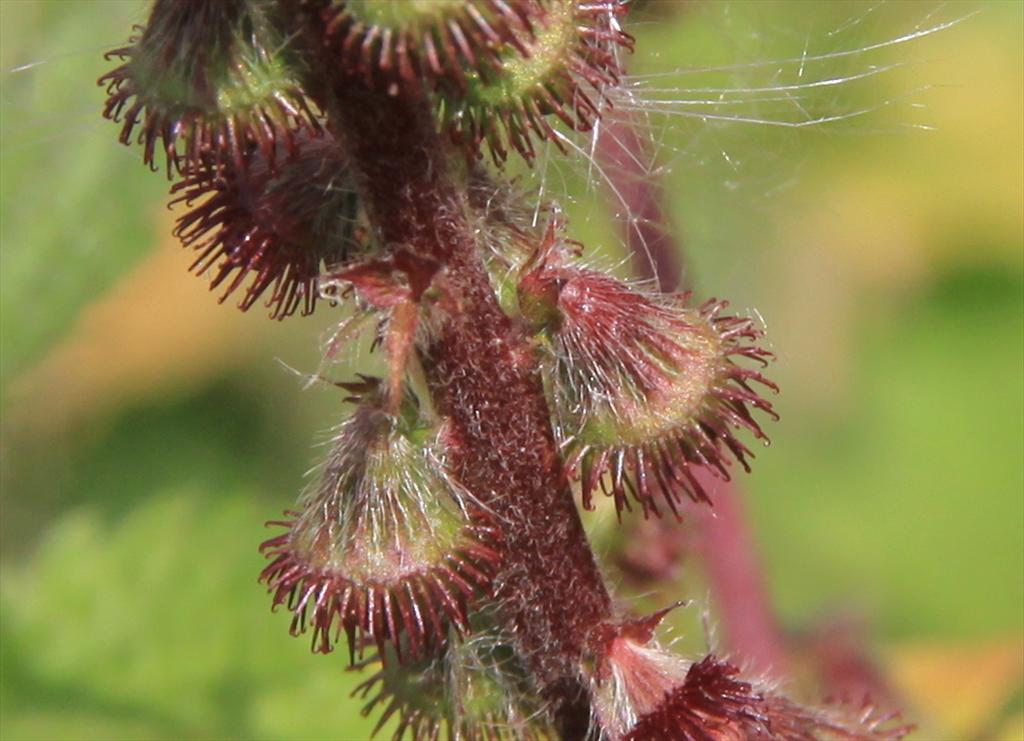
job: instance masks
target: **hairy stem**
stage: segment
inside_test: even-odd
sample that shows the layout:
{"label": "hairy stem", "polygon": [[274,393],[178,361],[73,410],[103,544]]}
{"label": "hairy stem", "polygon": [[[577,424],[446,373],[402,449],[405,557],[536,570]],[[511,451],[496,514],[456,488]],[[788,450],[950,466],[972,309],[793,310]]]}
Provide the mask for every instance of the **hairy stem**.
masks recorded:
{"label": "hairy stem", "polygon": [[502,618],[546,699],[552,703],[554,716],[564,738],[582,738],[589,720],[589,707],[577,674],[592,631],[610,618],[611,601],[595,562],[562,469],[533,349],[500,308],[465,216],[464,196],[448,167],[450,156],[437,133],[428,101],[407,95],[391,96],[361,88],[357,80],[343,79],[334,84],[327,103],[330,126],[345,145],[355,169],[368,215],[382,244],[406,249],[441,266],[435,282],[444,289],[442,317],[420,357],[436,408],[450,423],[449,460],[454,474],[504,526],[504,562],[497,579],[496,596]]}

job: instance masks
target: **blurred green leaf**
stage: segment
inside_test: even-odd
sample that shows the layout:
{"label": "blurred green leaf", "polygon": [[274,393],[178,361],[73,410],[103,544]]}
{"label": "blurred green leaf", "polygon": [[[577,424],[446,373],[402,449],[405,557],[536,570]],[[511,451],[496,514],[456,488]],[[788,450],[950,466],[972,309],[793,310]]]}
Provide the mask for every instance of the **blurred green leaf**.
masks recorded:
{"label": "blurred green leaf", "polygon": [[807,615],[827,604],[852,604],[869,608],[889,637],[929,636],[976,637],[1019,630],[1024,593],[1024,542],[1021,538],[1024,480],[1019,448],[1024,437],[1024,388],[1021,383],[1024,283],[997,271],[969,270],[948,275],[923,296],[902,305],[883,304],[865,313],[853,396],[864,401],[840,427],[788,428],[760,461],[751,484],[760,537],[765,541],[779,602],[789,616]]}
{"label": "blurred green leaf", "polygon": [[270,599],[255,579],[265,563],[256,548],[268,534],[262,524],[292,503],[311,453],[306,430],[298,435],[267,384],[248,388],[242,378],[219,380],[192,396],[148,404],[77,434],[69,452],[44,445],[18,448],[21,472],[3,492],[5,544],[18,540],[19,559],[9,558],[0,573],[0,685],[4,710],[0,738],[367,738],[370,725],[357,714],[361,703],[348,697],[359,676],[347,673],[345,652],[312,656],[308,639],[288,636],[289,615],[270,613]]}
{"label": "blurred green leaf", "polygon": [[346,673],[343,655],[310,656],[308,641],[287,636],[288,616],[270,614],[269,599],[255,581],[263,562],[256,548],[267,513],[248,491],[216,495],[198,488],[156,489],[146,501],[113,521],[106,521],[90,506],[74,511],[48,531],[36,557],[26,567],[4,570],[1,595],[4,619],[4,737],[67,735],[74,717],[74,738],[366,738],[370,725],[353,712],[357,706],[346,698],[359,676]]}
{"label": "blurred green leaf", "polygon": [[[271,384],[250,387],[238,376],[210,380],[210,385],[182,398],[155,399],[137,407],[120,410],[114,419],[100,419],[70,434],[66,444],[58,439],[29,440],[5,429],[5,446],[0,493],[4,516],[0,522],[0,539],[5,556],[32,548],[40,530],[67,511],[86,505],[104,517],[119,517],[145,499],[153,488],[186,488],[198,485],[211,492],[241,488],[251,489],[268,508],[265,515],[273,515],[289,504],[302,483],[302,474],[319,454],[310,448],[314,435],[304,417],[291,415],[299,408],[298,401],[284,409],[277,405],[277,389]],[[286,378],[283,387],[290,393],[298,393]]]}
{"label": "blurred green leaf", "polygon": [[104,94],[94,81],[114,63],[103,61],[103,52],[126,39],[144,6],[136,2],[0,3],[0,45],[3,67],[0,166],[0,330],[4,347],[0,359],[0,383],[5,384],[65,332],[88,302],[101,295],[154,244],[153,222],[168,184],[162,175],[147,172],[138,153],[117,144],[118,127],[100,117]]}

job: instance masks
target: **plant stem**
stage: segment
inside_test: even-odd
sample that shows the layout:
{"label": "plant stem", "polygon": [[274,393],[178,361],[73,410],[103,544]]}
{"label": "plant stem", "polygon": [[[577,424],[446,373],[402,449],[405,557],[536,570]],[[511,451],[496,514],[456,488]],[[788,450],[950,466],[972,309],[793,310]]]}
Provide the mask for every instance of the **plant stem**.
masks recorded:
{"label": "plant stem", "polygon": [[596,155],[609,187],[615,193],[614,204],[624,217],[622,225],[623,235],[634,262],[634,268],[640,277],[657,279],[660,290],[667,292],[678,290],[683,282],[685,268],[682,251],[663,206],[661,181],[652,171],[652,155],[640,134],[638,114],[616,110],[608,112],[603,120],[598,138]]}
{"label": "plant stem", "polygon": [[[701,468],[695,472],[701,482],[712,495],[714,510],[700,504],[689,507],[713,598],[718,606],[728,648],[758,671],[782,677],[786,661],[785,642],[773,610],[755,542],[745,513],[742,493],[734,481],[722,482],[709,469]],[[653,171],[651,154],[639,130],[635,114],[615,112],[604,118],[596,154],[627,219],[621,226],[632,254],[634,269],[640,277],[657,279],[660,290],[667,292],[689,289],[682,247],[673,236],[674,232],[664,208],[661,181]],[[663,528],[663,537],[683,539],[684,534],[677,529],[667,533]]]}
{"label": "plant stem", "polygon": [[688,509],[696,520],[695,528],[707,578],[719,613],[728,650],[752,670],[762,674],[780,678],[785,676],[788,661],[786,644],[774,612],[754,536],[746,515],[743,494],[735,483],[721,481],[706,467],[695,473],[711,495],[713,508],[693,506]]}
{"label": "plant stem", "polygon": [[349,77],[333,85],[327,103],[329,124],[351,158],[370,220],[382,245],[407,249],[440,265],[435,283],[444,289],[443,309],[420,356],[434,404],[450,425],[448,458],[453,473],[501,523],[504,534],[504,560],[497,579],[495,596],[501,618],[551,708],[563,738],[583,738],[589,721],[588,699],[577,675],[593,631],[611,618],[611,602],[585,535],[556,447],[534,351],[500,308],[465,216],[465,198],[447,165],[453,156],[436,132],[432,112],[425,98],[405,94],[392,96],[368,90]]}

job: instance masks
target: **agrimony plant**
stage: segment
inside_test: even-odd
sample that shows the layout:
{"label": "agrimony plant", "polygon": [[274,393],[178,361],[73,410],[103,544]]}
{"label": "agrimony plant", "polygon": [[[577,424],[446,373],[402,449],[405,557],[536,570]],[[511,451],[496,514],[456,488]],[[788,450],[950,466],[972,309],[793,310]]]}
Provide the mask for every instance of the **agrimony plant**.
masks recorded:
{"label": "agrimony plant", "polygon": [[904,732],[867,714],[801,707],[718,656],[681,657],[659,645],[655,631],[666,611],[639,618],[614,601],[587,541],[572,492],[576,481],[588,509],[598,489],[646,517],[676,513],[683,499],[712,504],[693,471],[704,466],[724,477],[751,458],[742,431],[763,439],[763,420],[775,416],[762,391],[776,389],[761,370],[771,359],[756,323],[726,314],[725,302],[656,293],[580,263],[580,246],[568,240],[556,204],[539,203],[508,180],[502,165],[515,154],[529,162],[543,143],[559,147],[598,125],[621,75],[620,57],[634,46],[621,0],[155,0],[148,22],[116,56],[123,63],[99,80],[109,91],[104,114],[121,125],[121,142],[141,144],[146,165],[164,161],[174,200],[186,208],[174,233],[198,254],[193,267],[248,309],[263,297],[277,319],[347,300],[377,322],[374,341],[387,354],[390,378],[342,381],[355,410],[339,427],[318,478],[262,548],[269,561],[261,577],[278,605],[292,613],[291,631],[310,636],[315,651],[330,652],[344,633],[351,664],[377,667],[359,690],[383,720],[398,717],[396,735],[414,738],[717,739],[889,738]]}

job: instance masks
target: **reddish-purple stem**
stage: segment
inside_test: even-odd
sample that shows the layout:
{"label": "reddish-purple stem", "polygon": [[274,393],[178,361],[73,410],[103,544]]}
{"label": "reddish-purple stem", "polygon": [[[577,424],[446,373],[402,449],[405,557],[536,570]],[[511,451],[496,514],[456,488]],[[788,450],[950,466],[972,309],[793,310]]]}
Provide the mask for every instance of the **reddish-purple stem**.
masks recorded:
{"label": "reddish-purple stem", "polygon": [[677,243],[668,214],[664,211],[661,181],[651,173],[651,154],[641,135],[635,114],[617,110],[608,112],[602,121],[597,147],[597,158],[608,179],[620,217],[627,246],[632,254],[636,271],[641,277],[656,278],[663,291],[678,290],[683,281],[682,251]]}
{"label": "reddish-purple stem", "polygon": [[[713,509],[698,505],[689,507],[713,596],[724,630],[727,648],[755,670],[781,676],[786,660],[785,643],[773,610],[756,547],[744,510],[743,498],[735,482],[723,482],[706,468],[696,472],[703,486],[713,493]],[[668,292],[688,288],[684,279],[683,250],[676,240],[664,206],[661,183],[650,167],[651,155],[634,114],[617,111],[603,121],[597,147],[597,156],[626,218],[622,226],[633,257],[634,270],[642,277],[657,279],[660,290]],[[680,530],[664,533],[663,537],[684,538]]]}
{"label": "reddish-purple stem", "polygon": [[410,251],[439,265],[436,282],[443,290],[439,320],[420,355],[434,403],[449,425],[449,461],[456,476],[501,523],[504,534],[504,560],[495,584],[501,618],[550,704],[562,738],[584,738],[589,721],[587,694],[578,678],[580,663],[596,630],[611,618],[611,602],[588,543],[558,455],[534,351],[499,306],[465,215],[464,189],[457,187],[447,164],[454,157],[437,134],[428,101],[411,95],[393,96],[364,89],[356,79],[338,79],[326,99],[330,126],[344,143],[358,176],[361,195],[381,244]]}
{"label": "reddish-purple stem", "polygon": [[787,662],[786,644],[773,609],[756,545],[744,508],[743,496],[735,482],[722,482],[708,468],[697,471],[698,478],[711,494],[713,508],[692,506],[690,511],[694,517],[698,544],[714,600],[721,619],[728,651],[739,661],[754,671],[782,678]]}

